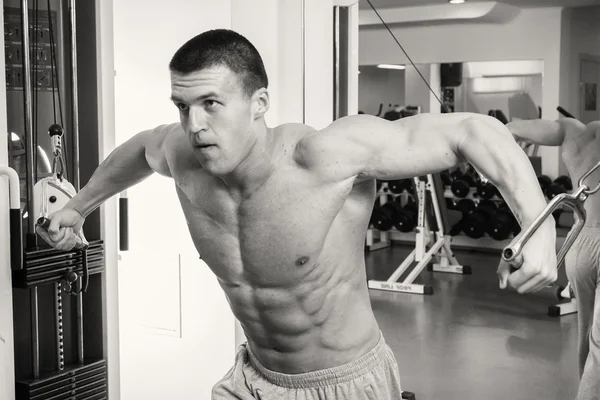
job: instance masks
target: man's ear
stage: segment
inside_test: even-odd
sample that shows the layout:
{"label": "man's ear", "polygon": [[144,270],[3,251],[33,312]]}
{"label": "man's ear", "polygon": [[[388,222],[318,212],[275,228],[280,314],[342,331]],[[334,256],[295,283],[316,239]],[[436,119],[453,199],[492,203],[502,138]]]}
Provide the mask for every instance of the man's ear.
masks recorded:
{"label": "man's ear", "polygon": [[252,99],[253,109],[253,120],[264,116],[265,113],[269,110],[270,104],[270,100],[268,91],[265,87],[257,90],[254,94]]}

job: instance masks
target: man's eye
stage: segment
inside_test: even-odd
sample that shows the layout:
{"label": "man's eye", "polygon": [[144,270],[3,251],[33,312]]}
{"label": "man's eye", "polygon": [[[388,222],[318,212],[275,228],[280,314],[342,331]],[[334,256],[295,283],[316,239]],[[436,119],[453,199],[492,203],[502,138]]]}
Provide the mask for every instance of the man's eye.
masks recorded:
{"label": "man's eye", "polygon": [[209,108],[213,108],[217,106],[219,104],[216,101],[212,100],[206,100],[205,102],[205,106]]}
{"label": "man's eye", "polygon": [[182,111],[186,111],[188,109],[187,105],[186,105],[182,103],[177,103],[176,105],[178,109]]}

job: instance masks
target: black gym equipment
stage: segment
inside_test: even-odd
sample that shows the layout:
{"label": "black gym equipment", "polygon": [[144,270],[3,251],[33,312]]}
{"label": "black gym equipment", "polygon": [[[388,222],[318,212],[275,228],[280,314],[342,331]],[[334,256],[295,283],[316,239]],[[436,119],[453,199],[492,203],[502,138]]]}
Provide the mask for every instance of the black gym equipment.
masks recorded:
{"label": "black gym equipment", "polygon": [[494,202],[485,200],[480,202],[470,215],[464,218],[462,225],[462,229],[466,235],[474,239],[480,239],[486,232],[486,230],[490,221],[493,217],[497,208]]}
{"label": "black gym equipment", "polygon": [[510,237],[519,227],[518,223],[511,210],[506,203],[502,203],[498,208],[489,221],[487,227],[486,231],[489,236],[496,240],[504,240]]}
{"label": "black gym equipment", "polygon": [[386,195],[385,204],[380,205],[381,200],[379,198],[375,203],[370,222],[376,229],[384,232],[394,228],[402,232],[409,232],[413,231],[417,224],[418,210],[417,204],[413,201],[409,201],[405,206],[401,205],[400,198],[395,199],[390,195]]}
{"label": "black gym equipment", "polygon": [[548,189],[552,183],[552,179],[546,175],[539,175],[537,178],[540,186],[542,190],[542,192],[546,195]]}
{"label": "black gym equipment", "polygon": [[[418,205],[414,202],[410,202],[399,210],[396,216],[397,218],[394,225],[398,230],[405,233],[413,231],[417,225],[418,221]],[[395,203],[398,204],[397,200]]]}
{"label": "black gym equipment", "polygon": [[462,212],[464,218],[465,217],[469,215],[475,210],[476,206],[475,202],[473,200],[467,199],[461,199],[456,203],[455,208],[457,210],[461,212]]}
{"label": "black gym equipment", "polygon": [[390,230],[393,226],[395,217],[395,207],[389,204],[394,203],[394,197],[388,194],[384,194],[376,199],[374,205],[370,221],[370,225],[374,226],[377,230],[386,231]]}
{"label": "black gym equipment", "polygon": [[453,180],[451,186],[451,190],[454,195],[459,198],[463,198],[467,197],[470,192],[470,188],[475,186],[475,181],[473,177],[469,172],[463,173],[459,170],[452,172]]}
{"label": "black gym equipment", "polygon": [[486,200],[492,199],[495,195],[496,195],[497,191],[496,187],[492,184],[488,182],[485,183],[481,181],[479,181],[476,186],[476,190],[475,194],[480,198]]}
{"label": "black gym equipment", "polygon": [[571,180],[568,176],[559,176],[553,183],[548,186],[545,193],[548,199],[551,200],[558,195],[572,191],[573,188]]}
{"label": "black gym equipment", "polygon": [[405,191],[409,193],[413,193],[413,186],[412,179],[402,179],[398,180],[393,180],[387,181],[387,185],[390,191],[391,192],[395,194],[400,194],[404,192]]}

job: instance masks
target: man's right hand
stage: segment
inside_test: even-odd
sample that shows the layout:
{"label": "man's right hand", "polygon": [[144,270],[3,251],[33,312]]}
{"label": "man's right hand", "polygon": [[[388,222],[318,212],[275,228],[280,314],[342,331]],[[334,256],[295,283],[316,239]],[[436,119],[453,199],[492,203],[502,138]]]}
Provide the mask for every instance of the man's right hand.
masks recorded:
{"label": "man's right hand", "polygon": [[51,222],[47,229],[40,226],[36,226],[36,232],[49,244],[57,250],[68,251],[74,248],[77,244],[83,241],[78,235],[85,221],[85,219],[79,212],[72,208],[66,207],[52,214],[48,217]]}

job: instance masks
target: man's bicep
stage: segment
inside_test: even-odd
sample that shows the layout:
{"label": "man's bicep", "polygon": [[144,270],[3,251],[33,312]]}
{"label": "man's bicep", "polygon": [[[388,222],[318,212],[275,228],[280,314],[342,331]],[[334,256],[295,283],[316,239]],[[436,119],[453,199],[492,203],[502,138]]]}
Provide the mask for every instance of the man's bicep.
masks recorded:
{"label": "man's bicep", "polygon": [[439,122],[437,116],[427,115],[421,115],[410,118],[406,118],[395,121],[389,123],[394,127],[378,138],[380,146],[377,156],[372,159],[362,175],[379,179],[399,179],[424,175],[441,171],[457,165],[460,161],[456,151],[460,138],[460,132],[457,128],[457,124],[452,121],[447,121],[442,126]]}
{"label": "man's bicep", "polygon": [[342,118],[333,123],[323,131],[315,133],[312,153],[320,155],[319,164],[327,164],[326,174],[331,174],[338,179],[351,178],[366,179],[370,178],[383,179],[397,179],[421,175],[441,170],[457,163],[457,157],[450,140],[452,134],[448,128],[443,130],[435,128],[436,124],[414,126],[415,120],[406,120],[389,121],[373,116],[359,115]]}

